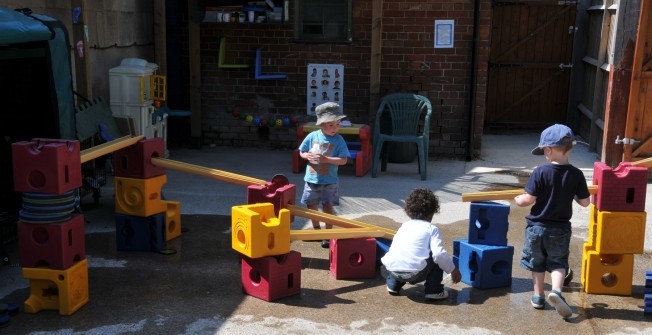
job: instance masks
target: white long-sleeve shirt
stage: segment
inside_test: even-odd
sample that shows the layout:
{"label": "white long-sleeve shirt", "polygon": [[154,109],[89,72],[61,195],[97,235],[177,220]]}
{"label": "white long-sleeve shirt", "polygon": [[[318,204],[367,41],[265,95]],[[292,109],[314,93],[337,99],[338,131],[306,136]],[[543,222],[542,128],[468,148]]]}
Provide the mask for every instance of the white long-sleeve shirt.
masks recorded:
{"label": "white long-sleeve shirt", "polygon": [[439,229],[432,223],[422,220],[410,220],[402,224],[394,237],[389,250],[381,260],[388,271],[401,271],[408,272],[419,271],[425,268],[427,259],[432,251],[432,257],[435,263],[446,273],[450,273],[456,268],[451,258],[444,248],[442,240],[439,233]]}

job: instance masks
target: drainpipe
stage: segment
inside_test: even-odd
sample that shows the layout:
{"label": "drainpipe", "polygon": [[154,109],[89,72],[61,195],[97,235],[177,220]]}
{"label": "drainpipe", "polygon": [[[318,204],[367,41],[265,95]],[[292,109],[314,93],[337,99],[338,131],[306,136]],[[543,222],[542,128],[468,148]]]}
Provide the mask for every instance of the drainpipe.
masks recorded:
{"label": "drainpipe", "polygon": [[474,129],[475,117],[476,93],[477,72],[477,62],[479,27],[480,5],[481,0],[474,0],[474,8],[473,31],[472,49],[471,70],[472,75],[470,89],[471,87],[469,109],[469,123],[468,125],[469,133],[467,149],[466,161],[470,161],[473,159],[474,137],[475,133]]}

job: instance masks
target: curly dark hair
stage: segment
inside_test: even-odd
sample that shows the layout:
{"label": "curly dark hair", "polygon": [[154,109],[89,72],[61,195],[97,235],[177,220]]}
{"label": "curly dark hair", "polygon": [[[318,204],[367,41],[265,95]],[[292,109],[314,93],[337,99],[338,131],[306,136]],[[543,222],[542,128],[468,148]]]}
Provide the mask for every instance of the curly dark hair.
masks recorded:
{"label": "curly dark hair", "polygon": [[437,196],[428,188],[417,188],[412,191],[405,200],[404,212],[412,219],[417,219],[429,221],[431,220],[435,213],[439,213],[439,201]]}

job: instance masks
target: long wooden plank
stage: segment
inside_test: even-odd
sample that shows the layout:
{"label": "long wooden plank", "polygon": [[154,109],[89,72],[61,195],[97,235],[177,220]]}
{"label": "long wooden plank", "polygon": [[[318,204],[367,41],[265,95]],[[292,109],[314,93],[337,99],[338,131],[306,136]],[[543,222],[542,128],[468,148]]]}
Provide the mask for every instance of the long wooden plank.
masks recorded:
{"label": "long wooden plank", "polygon": [[361,222],[344,218],[314,210],[312,210],[294,205],[288,205],[287,208],[292,215],[303,217],[327,223],[344,228],[367,228],[377,230],[383,232],[383,238],[392,239],[396,232],[395,230],[390,229]]}
{"label": "long wooden plank", "polygon": [[[492,200],[513,200],[517,196],[521,194],[525,193],[524,189],[518,189],[514,190],[495,191],[462,193],[462,202],[470,202]],[[598,190],[598,186],[593,185],[589,185],[588,188],[591,195],[596,194]]]}
{"label": "long wooden plank", "polygon": [[265,185],[267,181],[236,174],[197,165],[161,158],[154,157],[150,159],[154,165],[168,169],[171,169],[179,171],[208,177],[244,186],[255,185]]}
{"label": "long wooden plank", "polygon": [[144,138],[144,136],[131,137],[131,134],[123,137],[84,150],[80,152],[81,158],[81,164],[101,156],[105,155],[134,144],[138,142]]}
{"label": "long wooden plank", "polygon": [[366,238],[377,237],[384,237],[385,233],[378,230],[367,228],[348,228],[344,229],[335,229],[307,230],[290,230],[290,241],[303,240],[313,240],[336,239]]}

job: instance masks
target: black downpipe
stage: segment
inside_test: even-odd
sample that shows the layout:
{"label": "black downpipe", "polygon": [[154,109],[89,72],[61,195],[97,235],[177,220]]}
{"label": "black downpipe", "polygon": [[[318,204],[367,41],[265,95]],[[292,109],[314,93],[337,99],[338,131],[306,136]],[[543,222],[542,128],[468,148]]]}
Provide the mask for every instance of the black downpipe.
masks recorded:
{"label": "black downpipe", "polygon": [[474,0],[473,38],[472,47],[471,69],[472,75],[471,79],[469,111],[470,111],[468,128],[469,132],[466,161],[470,161],[473,160],[474,143],[474,137],[475,133],[474,129],[475,117],[476,92],[477,72],[477,60],[479,27],[480,5],[481,0]]}

